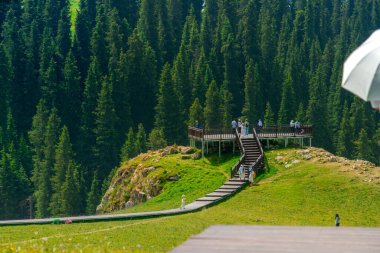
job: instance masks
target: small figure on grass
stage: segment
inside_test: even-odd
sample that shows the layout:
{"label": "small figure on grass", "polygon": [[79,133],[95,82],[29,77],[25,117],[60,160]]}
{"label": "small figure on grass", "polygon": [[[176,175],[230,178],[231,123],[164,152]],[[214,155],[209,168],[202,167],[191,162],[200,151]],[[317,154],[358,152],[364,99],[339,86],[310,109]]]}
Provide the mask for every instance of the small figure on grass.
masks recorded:
{"label": "small figure on grass", "polygon": [[182,198],[181,205],[180,209],[183,210],[185,209],[186,201],[185,195],[182,195]]}
{"label": "small figure on grass", "polygon": [[340,225],[340,218],[339,214],[336,214],[335,219],[335,223],[336,227],[339,227]]}
{"label": "small figure on grass", "polygon": [[255,183],[256,175],[256,171],[251,167],[250,166],[250,170],[249,179],[250,185],[254,185]]}

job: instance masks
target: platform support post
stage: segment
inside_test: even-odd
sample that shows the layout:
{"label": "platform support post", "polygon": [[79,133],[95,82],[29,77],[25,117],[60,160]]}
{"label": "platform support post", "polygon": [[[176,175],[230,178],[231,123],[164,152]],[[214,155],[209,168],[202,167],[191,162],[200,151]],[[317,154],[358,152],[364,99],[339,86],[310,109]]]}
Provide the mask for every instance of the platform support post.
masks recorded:
{"label": "platform support post", "polygon": [[312,147],[312,138],[310,138],[309,141],[309,146]]}
{"label": "platform support post", "polygon": [[269,149],[269,139],[267,139],[267,149]]}
{"label": "platform support post", "polygon": [[205,153],[204,148],[205,150],[204,144],[204,140],[202,140],[202,158],[204,158],[204,151]]}
{"label": "platform support post", "polygon": [[233,154],[235,154],[235,141],[233,141]]}
{"label": "platform support post", "polygon": [[219,141],[219,158],[221,158],[221,141]]}

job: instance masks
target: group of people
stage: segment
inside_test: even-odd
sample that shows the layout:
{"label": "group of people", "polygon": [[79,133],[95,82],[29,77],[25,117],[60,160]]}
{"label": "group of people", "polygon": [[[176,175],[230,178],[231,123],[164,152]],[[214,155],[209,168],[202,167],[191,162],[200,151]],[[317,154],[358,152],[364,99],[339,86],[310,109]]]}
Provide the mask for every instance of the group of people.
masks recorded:
{"label": "group of people", "polygon": [[[249,133],[249,123],[247,119],[246,119],[244,123],[243,123],[241,119],[237,120],[239,121],[233,120],[231,124],[234,132],[235,132],[236,129],[238,129],[238,132],[244,136],[247,136]],[[263,128],[263,122],[260,118],[257,124],[259,130]]]}
{"label": "group of people", "polygon": [[290,123],[290,129],[292,133],[303,134],[304,130],[305,129],[301,129],[301,123],[298,121],[291,120]]}
{"label": "group of people", "polygon": [[[249,165],[249,173],[248,182],[249,180],[250,184],[253,184],[256,177],[256,172],[251,165],[250,167]],[[239,178],[240,180],[244,180],[246,175],[245,174],[245,169],[243,165],[242,164],[239,168],[238,172]]]}

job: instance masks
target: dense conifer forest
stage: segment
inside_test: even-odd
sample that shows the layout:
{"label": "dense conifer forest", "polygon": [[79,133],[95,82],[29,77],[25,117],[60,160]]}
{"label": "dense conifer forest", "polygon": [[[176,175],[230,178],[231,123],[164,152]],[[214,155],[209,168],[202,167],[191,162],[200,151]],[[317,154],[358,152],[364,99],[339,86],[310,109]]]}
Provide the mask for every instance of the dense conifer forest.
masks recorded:
{"label": "dense conifer forest", "polygon": [[[380,116],[365,103],[341,89],[342,66],[345,58],[375,30],[380,28],[380,0],[84,0],[80,0],[78,10],[72,10],[69,0],[2,0],[0,7],[0,219],[20,218],[27,217],[30,203],[33,202],[34,216],[39,217],[93,213],[113,174],[113,169],[123,161],[151,148],[158,148],[168,144],[187,144],[187,126],[197,120],[205,127],[230,127],[231,119],[243,116],[253,123],[263,118],[265,124],[287,124],[292,119],[314,125],[314,145],[349,158],[365,159],[380,164]],[[76,19],[72,19],[73,11],[77,14]]]}

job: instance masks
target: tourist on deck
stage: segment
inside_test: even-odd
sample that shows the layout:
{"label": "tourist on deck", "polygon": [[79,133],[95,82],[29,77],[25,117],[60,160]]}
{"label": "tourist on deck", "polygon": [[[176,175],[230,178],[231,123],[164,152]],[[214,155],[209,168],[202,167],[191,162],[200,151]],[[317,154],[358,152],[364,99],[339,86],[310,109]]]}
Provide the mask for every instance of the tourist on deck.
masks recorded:
{"label": "tourist on deck", "polygon": [[244,134],[246,137],[249,133],[249,123],[247,119],[246,119],[244,124],[244,128],[245,132]]}
{"label": "tourist on deck", "polygon": [[295,124],[294,120],[291,120],[290,125],[290,129],[291,133],[294,133],[295,128]]}
{"label": "tourist on deck", "polygon": [[200,128],[200,126],[198,120],[196,120],[195,123],[195,128]]}
{"label": "tourist on deck", "polygon": [[244,172],[244,168],[242,164],[239,168],[238,172],[239,178],[240,180],[244,180],[245,177]]}
{"label": "tourist on deck", "polygon": [[237,121],[234,119],[231,123],[233,131],[234,134],[236,130],[238,126],[238,125]]}
{"label": "tourist on deck", "polygon": [[263,123],[261,119],[259,119],[258,124],[258,128],[261,129],[263,128]]}
{"label": "tourist on deck", "polygon": [[299,121],[296,121],[295,124],[296,133],[298,134],[300,131],[301,125]]}
{"label": "tourist on deck", "polygon": [[339,214],[336,214],[335,219],[335,223],[336,227],[339,227],[340,225],[340,219]]}
{"label": "tourist on deck", "polygon": [[241,134],[242,134],[243,123],[242,122],[240,118],[238,121],[238,133]]}
{"label": "tourist on deck", "polygon": [[183,210],[185,209],[186,201],[185,195],[182,195],[181,205],[180,209]]}

